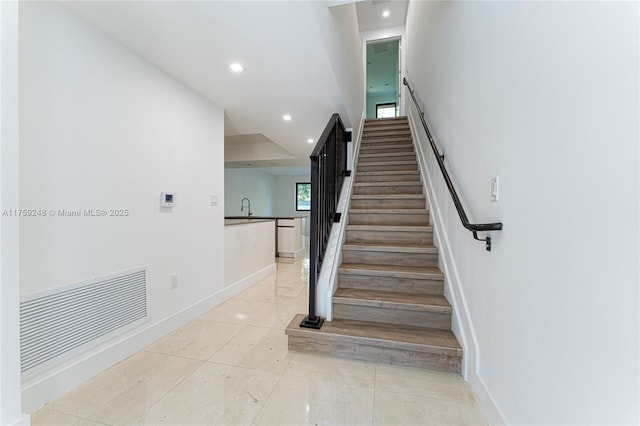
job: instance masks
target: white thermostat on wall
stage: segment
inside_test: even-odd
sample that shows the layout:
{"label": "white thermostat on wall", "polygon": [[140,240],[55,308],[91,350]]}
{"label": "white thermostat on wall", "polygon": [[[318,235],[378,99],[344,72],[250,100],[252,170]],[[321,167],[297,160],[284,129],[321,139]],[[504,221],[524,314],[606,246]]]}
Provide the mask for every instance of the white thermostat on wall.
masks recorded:
{"label": "white thermostat on wall", "polygon": [[161,207],[173,207],[175,203],[175,194],[171,192],[162,192],[161,195]]}

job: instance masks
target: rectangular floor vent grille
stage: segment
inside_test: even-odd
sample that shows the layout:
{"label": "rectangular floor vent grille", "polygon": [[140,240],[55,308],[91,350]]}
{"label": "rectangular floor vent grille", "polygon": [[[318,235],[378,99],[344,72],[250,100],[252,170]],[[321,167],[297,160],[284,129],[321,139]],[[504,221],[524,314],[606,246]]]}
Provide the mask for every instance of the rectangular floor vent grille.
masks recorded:
{"label": "rectangular floor vent grille", "polygon": [[118,330],[147,317],[146,269],[142,269],[114,276],[83,282],[53,293],[36,296],[20,303],[20,325],[21,369],[24,372],[47,363],[65,360],[64,355],[94,346],[99,339],[109,335],[115,335]]}

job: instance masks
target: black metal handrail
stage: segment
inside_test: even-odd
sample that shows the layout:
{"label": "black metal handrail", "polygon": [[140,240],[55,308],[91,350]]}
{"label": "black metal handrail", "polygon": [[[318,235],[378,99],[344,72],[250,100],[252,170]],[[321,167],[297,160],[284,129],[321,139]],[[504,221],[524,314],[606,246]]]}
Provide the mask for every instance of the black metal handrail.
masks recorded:
{"label": "black metal handrail", "polygon": [[491,237],[488,236],[483,239],[479,238],[477,232],[494,231],[502,230],[504,225],[500,222],[492,223],[470,224],[468,218],[447,171],[444,164],[444,155],[441,155],[436,145],[431,132],[424,118],[424,113],[420,107],[412,89],[407,80],[403,77],[403,83],[407,88],[413,100],[420,117],[423,126],[436,159],[457,211],[464,227],[473,233],[474,239],[481,241],[485,241],[485,246],[487,251],[491,251]]}
{"label": "black metal handrail", "polygon": [[310,232],[309,292],[309,312],[299,326],[319,329],[325,320],[317,315],[315,303],[316,295],[316,284],[331,231],[332,224],[340,221],[340,214],[336,211],[344,179],[350,173],[347,169],[347,142],[351,141],[351,132],[346,130],[338,113],[332,115],[321,136],[311,154],[311,199]]}

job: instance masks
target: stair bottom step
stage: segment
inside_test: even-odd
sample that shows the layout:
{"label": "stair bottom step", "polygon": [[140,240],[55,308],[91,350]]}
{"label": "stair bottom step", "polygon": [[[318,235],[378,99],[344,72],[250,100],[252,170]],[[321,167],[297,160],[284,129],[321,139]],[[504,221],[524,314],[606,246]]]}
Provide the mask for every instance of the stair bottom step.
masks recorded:
{"label": "stair bottom step", "polygon": [[298,327],[305,315],[297,314],[286,328],[289,350],[294,351],[328,355],[338,357],[403,366],[459,373],[461,369],[462,350],[455,337],[450,331],[348,320],[336,320],[324,323],[320,330],[309,329]]}

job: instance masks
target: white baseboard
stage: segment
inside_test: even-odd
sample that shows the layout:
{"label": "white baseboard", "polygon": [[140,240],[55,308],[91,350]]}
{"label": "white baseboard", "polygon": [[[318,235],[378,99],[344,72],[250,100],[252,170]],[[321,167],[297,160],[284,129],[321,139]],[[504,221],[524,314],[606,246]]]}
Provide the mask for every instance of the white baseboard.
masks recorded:
{"label": "white baseboard", "polygon": [[203,300],[193,304],[160,321],[150,324],[146,324],[124,336],[117,338],[79,356],[68,362],[23,382],[22,387],[22,408],[24,412],[31,413],[42,407],[46,403],[52,401],[98,374],[139,351],[169,333],[213,308],[272,274],[276,272],[276,264],[274,263],[228,286]]}
{"label": "white baseboard", "polygon": [[305,247],[301,247],[301,248],[295,251],[294,254],[293,258],[296,259],[298,259],[304,256],[305,252]]}
{"label": "white baseboard", "polygon": [[23,413],[20,417],[7,424],[7,426],[29,426],[30,424],[30,415],[24,414]]}
{"label": "white baseboard", "polygon": [[453,308],[452,330],[462,345],[464,352],[462,375],[468,382],[489,424],[506,424],[505,419],[486,386],[479,373],[480,365],[479,347],[462,285],[446,230],[443,226],[444,221],[441,208],[435,195],[435,190],[433,186],[433,179],[439,177],[430,173],[426,165],[428,161],[427,156],[434,155],[430,152],[424,152],[423,147],[429,147],[429,142],[421,143],[426,137],[422,128],[418,129],[414,116],[415,110],[410,107],[407,113],[412,134],[414,138],[418,163],[423,177],[427,200],[434,228],[434,243],[439,249],[439,266],[445,275],[445,293]]}
{"label": "white baseboard", "polygon": [[491,396],[484,381],[475,369],[474,374],[470,374],[468,381],[472,391],[482,410],[488,425],[507,425],[506,418],[500,410],[498,406]]}

